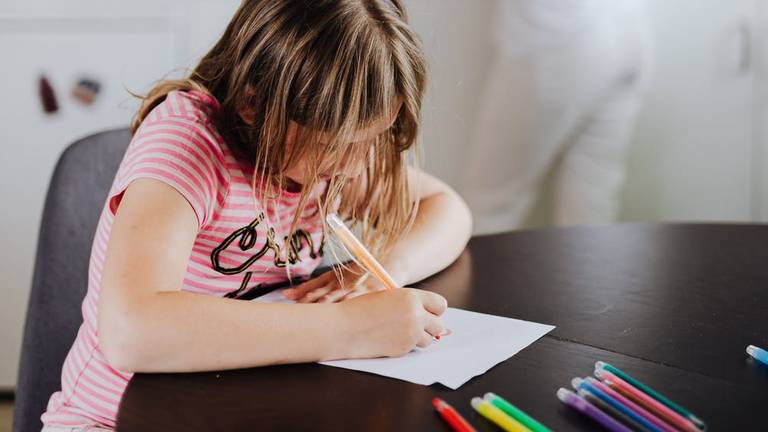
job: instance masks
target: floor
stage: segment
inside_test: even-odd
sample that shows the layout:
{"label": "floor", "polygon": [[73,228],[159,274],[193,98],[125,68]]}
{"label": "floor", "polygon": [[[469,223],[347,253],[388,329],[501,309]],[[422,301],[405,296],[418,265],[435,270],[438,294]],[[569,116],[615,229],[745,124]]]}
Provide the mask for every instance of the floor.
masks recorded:
{"label": "floor", "polygon": [[0,401],[0,432],[10,432],[12,424],[13,402],[7,401]]}

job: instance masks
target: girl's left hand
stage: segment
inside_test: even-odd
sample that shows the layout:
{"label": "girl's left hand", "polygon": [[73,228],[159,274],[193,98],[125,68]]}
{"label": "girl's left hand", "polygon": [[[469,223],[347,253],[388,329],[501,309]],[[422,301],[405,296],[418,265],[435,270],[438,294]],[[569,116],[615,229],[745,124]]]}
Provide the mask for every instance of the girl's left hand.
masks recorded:
{"label": "girl's left hand", "polygon": [[370,277],[357,263],[350,263],[340,270],[341,278],[336,271],[331,270],[315,278],[283,291],[286,298],[302,303],[333,303],[356,297],[368,293],[383,290],[384,286],[377,282],[376,278]]}

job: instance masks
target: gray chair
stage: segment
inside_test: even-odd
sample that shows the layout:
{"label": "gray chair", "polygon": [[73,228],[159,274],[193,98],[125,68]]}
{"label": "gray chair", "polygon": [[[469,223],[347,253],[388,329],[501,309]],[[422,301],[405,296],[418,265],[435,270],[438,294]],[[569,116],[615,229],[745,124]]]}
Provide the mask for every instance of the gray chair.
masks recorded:
{"label": "gray chair", "polygon": [[128,129],[117,129],[88,136],[70,145],[61,155],[49,185],[39,235],[33,281],[28,305],[16,392],[13,432],[41,431],[40,417],[51,394],[60,389],[61,366],[82,322],[80,307],[87,288],[89,255],[96,225],[114,176],[130,141]]}

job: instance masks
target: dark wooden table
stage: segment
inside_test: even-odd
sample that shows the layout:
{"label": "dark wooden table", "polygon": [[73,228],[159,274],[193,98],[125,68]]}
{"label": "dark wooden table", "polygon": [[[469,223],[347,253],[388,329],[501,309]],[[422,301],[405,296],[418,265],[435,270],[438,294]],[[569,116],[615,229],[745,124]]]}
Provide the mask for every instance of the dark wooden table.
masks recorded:
{"label": "dark wooden table", "polygon": [[557,387],[569,387],[571,377],[590,375],[596,360],[603,360],[620,367],[702,417],[713,431],[768,430],[763,409],[768,409],[768,368],[751,360],[744,351],[748,344],[768,346],[768,226],[752,225],[629,224],[611,226],[537,230],[474,238],[463,256],[447,270],[423,283],[423,287],[444,294],[451,305],[475,311],[557,325],[555,330],[520,353],[454,391],[439,385],[426,387],[369,374],[311,364],[192,374],[136,374],[129,384],[118,413],[118,431],[361,430],[371,431],[448,430],[431,408],[433,395],[447,399],[480,430],[497,430],[470,409],[469,398],[491,391],[502,395],[554,430],[595,430],[594,425],[560,404],[554,395]]}

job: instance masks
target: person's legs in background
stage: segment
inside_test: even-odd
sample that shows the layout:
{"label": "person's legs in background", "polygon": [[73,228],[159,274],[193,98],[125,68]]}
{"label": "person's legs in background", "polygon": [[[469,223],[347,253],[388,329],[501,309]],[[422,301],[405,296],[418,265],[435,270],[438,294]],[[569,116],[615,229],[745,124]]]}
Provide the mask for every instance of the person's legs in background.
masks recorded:
{"label": "person's legs in background", "polygon": [[[512,0],[503,2],[499,12],[498,55],[490,72],[467,165],[462,191],[474,214],[476,234],[512,230],[521,226],[541,191],[543,181],[549,172],[555,171],[553,221],[558,224],[603,222],[614,217],[617,197],[623,177],[624,158],[640,95],[639,72],[632,69],[641,55],[636,29],[645,25],[644,16],[635,16],[632,24],[616,20],[617,16],[629,19],[631,10],[642,10],[642,2],[628,2],[619,7],[610,2],[585,0],[569,3],[547,1]],[[593,159],[604,163],[593,173],[584,157],[594,151]],[[599,134],[605,138],[601,141],[590,134]],[[584,207],[596,209],[591,214]],[[605,181],[605,185],[593,184]]]}
{"label": "person's legs in background", "polygon": [[621,189],[624,182],[626,159],[636,118],[642,101],[642,95],[647,81],[650,57],[650,44],[643,2],[625,2],[622,7],[614,10],[610,20],[604,23],[607,35],[612,35],[616,42],[616,68],[615,77],[605,93],[589,111],[572,133],[554,170],[552,201],[552,222],[557,225],[610,223],[615,220],[619,210]]}

